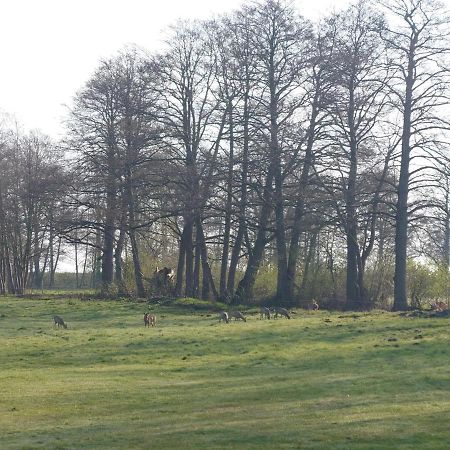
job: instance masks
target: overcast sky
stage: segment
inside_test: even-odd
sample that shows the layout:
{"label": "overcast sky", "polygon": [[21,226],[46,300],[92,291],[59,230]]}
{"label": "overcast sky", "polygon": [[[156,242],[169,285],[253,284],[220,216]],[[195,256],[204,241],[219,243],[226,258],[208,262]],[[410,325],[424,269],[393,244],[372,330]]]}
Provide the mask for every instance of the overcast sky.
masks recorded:
{"label": "overcast sky", "polygon": [[[158,50],[164,40],[164,31],[179,18],[206,18],[235,9],[246,1],[240,0],[0,0],[0,39],[1,59],[0,82],[0,111],[14,114],[25,129],[37,128],[55,138],[61,137],[63,130],[62,121],[74,95],[92,75],[100,59],[111,56],[128,44],[134,44],[150,50]],[[317,19],[350,3],[350,0],[294,0],[297,9],[308,18]],[[450,0],[443,1],[450,6]]]}
{"label": "overcast sky", "polygon": [[[34,0],[0,0],[0,40],[1,58],[0,83],[0,110],[14,115],[25,129],[37,128],[57,139],[64,132],[61,123],[75,93],[93,73],[100,59],[113,55],[127,44],[134,44],[150,50],[157,50],[164,39],[164,30],[179,18],[205,18],[235,9],[245,1],[239,0]],[[350,0],[297,0],[293,2],[302,14],[313,19],[325,15],[332,10],[348,4]]]}

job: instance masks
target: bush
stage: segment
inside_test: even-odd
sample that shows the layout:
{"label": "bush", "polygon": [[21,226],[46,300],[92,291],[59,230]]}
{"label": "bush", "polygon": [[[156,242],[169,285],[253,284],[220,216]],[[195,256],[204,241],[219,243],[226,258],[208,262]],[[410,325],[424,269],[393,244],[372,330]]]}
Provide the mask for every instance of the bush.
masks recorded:
{"label": "bush", "polygon": [[436,276],[437,272],[431,270],[426,266],[414,260],[409,260],[407,264],[407,291],[411,307],[415,309],[422,309],[426,300],[433,297],[432,289]]}
{"label": "bush", "polygon": [[255,300],[263,301],[271,298],[275,295],[277,282],[277,270],[276,266],[269,265],[265,265],[260,268],[257,275],[253,292],[253,296]]}

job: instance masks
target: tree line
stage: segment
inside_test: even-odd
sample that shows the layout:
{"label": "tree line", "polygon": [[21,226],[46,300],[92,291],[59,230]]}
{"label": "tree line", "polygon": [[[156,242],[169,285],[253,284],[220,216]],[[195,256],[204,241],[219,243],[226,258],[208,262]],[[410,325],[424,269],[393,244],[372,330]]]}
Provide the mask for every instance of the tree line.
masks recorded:
{"label": "tree line", "polygon": [[372,2],[362,0],[313,24],[288,3],[280,0],[261,0],[214,19],[177,22],[161,52],[155,55],[133,46],[104,61],[76,95],[67,121],[67,137],[55,145],[42,135],[21,133],[8,124],[1,127],[0,154],[3,175],[0,181],[0,291],[22,293],[27,286],[41,286],[43,273],[55,271],[61,246],[75,253],[77,277],[91,276],[107,294],[147,296],[152,270],[146,260],[175,267],[175,295],[245,304],[255,297],[255,285],[264,274],[273,274],[271,300],[274,304],[297,304],[319,296],[343,308],[364,309],[393,297],[394,310],[408,307],[407,275],[413,259],[430,262],[447,273],[450,257],[448,117],[449,49],[447,12],[435,0],[391,0]]}

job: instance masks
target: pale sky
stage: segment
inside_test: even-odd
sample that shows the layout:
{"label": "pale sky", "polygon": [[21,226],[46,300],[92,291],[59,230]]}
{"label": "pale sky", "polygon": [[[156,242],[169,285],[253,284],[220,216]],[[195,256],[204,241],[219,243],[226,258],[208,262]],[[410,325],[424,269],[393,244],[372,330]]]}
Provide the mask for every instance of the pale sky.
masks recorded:
{"label": "pale sky", "polygon": [[[235,9],[246,1],[239,0],[37,0],[0,0],[0,46],[1,54],[0,87],[0,111],[14,114],[25,130],[38,129],[56,139],[63,135],[62,121],[74,95],[92,75],[100,59],[111,56],[128,44],[134,44],[149,50],[158,50],[164,40],[164,30],[180,18],[205,18]],[[347,4],[350,0],[294,0],[294,4],[304,16],[315,19]]]}

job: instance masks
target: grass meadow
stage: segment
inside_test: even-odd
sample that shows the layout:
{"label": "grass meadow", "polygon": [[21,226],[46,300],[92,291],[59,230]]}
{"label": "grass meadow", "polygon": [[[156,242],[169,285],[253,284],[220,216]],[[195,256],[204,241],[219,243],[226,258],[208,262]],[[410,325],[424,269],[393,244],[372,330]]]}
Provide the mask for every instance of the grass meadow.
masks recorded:
{"label": "grass meadow", "polygon": [[[260,320],[256,309],[247,311],[248,322],[218,323],[217,313],[194,305],[155,306],[124,301],[86,301],[64,298],[33,299],[1,297],[0,305],[0,449],[8,449],[390,449],[450,449],[450,320],[446,318],[413,318],[380,311],[364,314],[296,310],[292,319]],[[157,315],[157,327],[144,329],[142,315],[148,309]],[[52,322],[53,313],[61,315],[68,322],[68,329],[57,329]]]}

